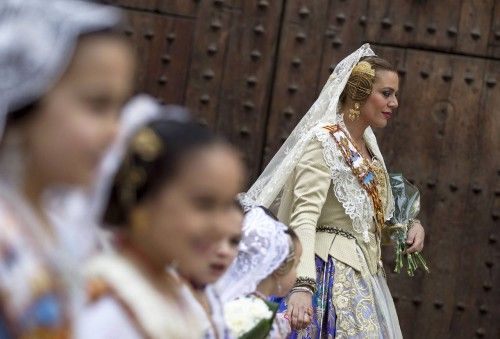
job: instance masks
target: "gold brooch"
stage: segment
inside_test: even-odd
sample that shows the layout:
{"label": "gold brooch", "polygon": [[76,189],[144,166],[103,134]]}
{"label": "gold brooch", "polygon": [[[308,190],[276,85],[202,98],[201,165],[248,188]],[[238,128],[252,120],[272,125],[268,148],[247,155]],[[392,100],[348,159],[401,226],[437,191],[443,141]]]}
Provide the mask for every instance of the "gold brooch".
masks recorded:
{"label": "gold brooch", "polygon": [[152,129],[146,127],[142,129],[137,133],[132,142],[132,147],[135,153],[136,153],[145,161],[150,162],[154,160],[158,156],[162,149],[162,141]]}

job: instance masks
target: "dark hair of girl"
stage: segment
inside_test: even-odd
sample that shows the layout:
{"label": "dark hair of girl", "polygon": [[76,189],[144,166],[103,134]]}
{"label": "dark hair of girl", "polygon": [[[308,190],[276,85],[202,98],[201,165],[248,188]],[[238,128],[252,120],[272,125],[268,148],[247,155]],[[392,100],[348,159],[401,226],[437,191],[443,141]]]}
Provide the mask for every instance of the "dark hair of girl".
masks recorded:
{"label": "dark hair of girl", "polygon": [[296,233],[292,228],[288,227],[287,228],[285,231],[285,233],[289,235],[293,241],[295,243],[300,241]]}
{"label": "dark hair of girl", "polygon": [[291,240],[291,243],[289,243],[289,252],[287,256],[283,262],[278,268],[276,271],[281,275],[287,274],[293,266],[295,262],[295,256],[297,249],[297,244],[300,244],[300,241],[297,235],[294,230],[289,227],[287,227],[286,231],[285,229],[285,234],[289,235]]}
{"label": "dark hair of girl", "polygon": [[23,121],[35,111],[36,111],[39,105],[39,101],[37,100],[35,101],[30,103],[26,105],[19,109],[9,112],[9,113],[6,118],[6,126],[10,126],[19,123]]}
{"label": "dark hair of girl", "polygon": [[131,209],[147,199],[155,195],[163,186],[177,175],[185,159],[194,153],[222,141],[208,130],[208,128],[198,123],[162,120],[155,120],[139,130],[132,139],[129,145],[127,154],[114,178],[111,188],[109,199],[106,206],[103,219],[104,223],[109,226],[125,226],[128,222]]}

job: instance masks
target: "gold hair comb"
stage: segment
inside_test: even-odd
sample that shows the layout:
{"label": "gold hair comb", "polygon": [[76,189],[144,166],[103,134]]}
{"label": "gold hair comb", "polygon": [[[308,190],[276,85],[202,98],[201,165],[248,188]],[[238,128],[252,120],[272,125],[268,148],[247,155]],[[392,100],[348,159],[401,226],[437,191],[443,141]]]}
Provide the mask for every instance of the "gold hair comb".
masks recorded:
{"label": "gold hair comb", "polygon": [[157,157],[162,150],[162,142],[155,132],[150,128],[147,127],[140,130],[134,138],[132,142],[132,150],[136,153],[145,161],[151,162]]}
{"label": "gold hair comb", "polygon": [[370,63],[366,61],[361,61],[353,68],[352,73],[355,74],[355,73],[360,74],[364,74],[368,75],[372,77],[375,77],[375,71],[372,67]]}

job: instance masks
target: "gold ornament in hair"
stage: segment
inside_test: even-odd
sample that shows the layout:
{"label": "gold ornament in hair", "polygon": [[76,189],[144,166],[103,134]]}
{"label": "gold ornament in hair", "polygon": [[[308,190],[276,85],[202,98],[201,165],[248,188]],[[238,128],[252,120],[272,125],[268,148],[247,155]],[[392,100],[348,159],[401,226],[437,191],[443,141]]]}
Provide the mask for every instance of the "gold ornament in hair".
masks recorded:
{"label": "gold ornament in hair", "polygon": [[162,149],[162,141],[151,128],[147,127],[140,130],[136,135],[132,141],[132,147],[134,152],[143,160],[149,162],[153,161],[158,155]]}
{"label": "gold ornament in hair", "polygon": [[120,176],[121,186],[121,197],[122,201],[125,205],[130,207],[134,205],[137,199],[137,194],[138,188],[146,182],[147,174],[143,166],[137,164],[135,159],[137,158],[144,162],[151,163],[157,158],[164,148],[162,141],[154,131],[148,127],[144,127],[132,139],[129,151],[124,161],[123,170]]}
{"label": "gold ornament in hair", "polygon": [[356,120],[360,114],[360,103],[364,102],[371,93],[375,76],[375,71],[370,63],[366,61],[362,61],[355,65],[348,80],[346,87],[346,93],[349,98],[354,101],[353,108],[349,109],[348,118],[352,121]]}
{"label": "gold ornament in hair", "polygon": [[352,74],[365,74],[373,78],[375,77],[375,71],[370,63],[366,61],[361,61],[357,64],[356,64],[352,71]]}

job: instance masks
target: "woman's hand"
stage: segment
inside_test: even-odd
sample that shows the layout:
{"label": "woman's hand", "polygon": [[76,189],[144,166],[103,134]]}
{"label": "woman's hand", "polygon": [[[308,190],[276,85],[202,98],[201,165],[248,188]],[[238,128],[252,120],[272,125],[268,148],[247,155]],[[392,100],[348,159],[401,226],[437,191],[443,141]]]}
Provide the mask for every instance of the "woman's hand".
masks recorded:
{"label": "woman's hand", "polygon": [[407,240],[406,242],[408,246],[411,246],[406,250],[406,254],[407,253],[421,252],[424,246],[425,232],[423,226],[417,221],[416,220],[408,233]]}
{"label": "woman's hand", "polygon": [[311,323],[312,317],[312,293],[302,291],[292,292],[292,293],[289,297],[287,303],[287,307],[286,316],[289,320],[292,329],[297,331],[305,328]]}

